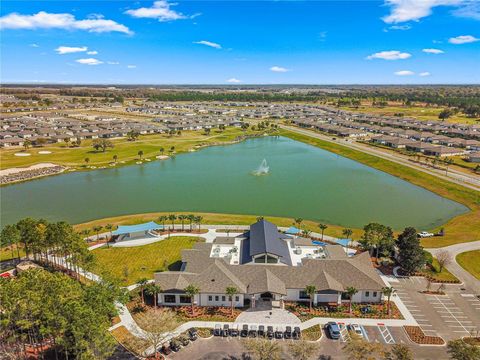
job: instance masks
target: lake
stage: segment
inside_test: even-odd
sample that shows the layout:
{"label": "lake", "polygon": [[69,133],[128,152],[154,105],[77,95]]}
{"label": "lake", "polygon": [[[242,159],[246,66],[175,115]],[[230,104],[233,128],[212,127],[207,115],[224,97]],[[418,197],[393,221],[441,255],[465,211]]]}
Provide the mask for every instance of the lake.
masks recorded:
{"label": "lake", "polygon": [[[2,225],[15,222],[26,216],[78,223],[99,218],[128,214],[163,211],[190,211],[299,217],[343,226],[360,227],[370,222],[378,222],[400,229],[407,226],[413,226],[420,230],[432,228],[468,210],[465,206],[437,195],[393,176],[321,149],[283,137],[265,137],[247,140],[239,144],[211,147],[196,152],[181,154],[171,159],[130,166],[64,174],[7,186],[1,188],[1,217]],[[259,167],[265,158],[270,171],[267,175],[256,176],[252,173]]]}

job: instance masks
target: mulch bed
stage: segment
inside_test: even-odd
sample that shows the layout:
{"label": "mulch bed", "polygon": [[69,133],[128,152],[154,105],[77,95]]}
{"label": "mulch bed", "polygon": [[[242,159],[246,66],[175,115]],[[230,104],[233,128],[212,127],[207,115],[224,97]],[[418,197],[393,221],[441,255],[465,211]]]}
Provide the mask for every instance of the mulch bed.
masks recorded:
{"label": "mulch bed", "polygon": [[190,306],[181,306],[179,307],[172,307],[172,310],[176,312],[177,316],[181,318],[184,321],[196,320],[205,321],[226,321],[226,322],[235,320],[242,311],[236,308],[235,308],[232,316],[231,308],[227,307],[201,307],[195,306],[193,314]]}
{"label": "mulch bed", "polygon": [[464,337],[463,340],[466,343],[470,345],[480,346],[480,337]]}
{"label": "mulch bed", "polygon": [[444,345],[445,341],[441,337],[433,336],[426,336],[423,332],[421,328],[417,326],[404,326],[404,328],[407,334],[411,341],[418,344],[427,345]]}
{"label": "mulch bed", "polygon": [[[387,303],[352,304],[352,314],[349,313],[349,306],[347,302],[339,306],[313,306],[311,312],[310,312],[308,303],[289,302],[285,302],[285,309],[291,312],[295,315],[302,321],[306,321],[312,318],[319,317],[350,318],[350,317],[359,318],[391,319],[404,319],[394,302],[390,301],[391,315],[387,314]],[[367,306],[372,310],[366,314],[362,314],[361,309]]]}

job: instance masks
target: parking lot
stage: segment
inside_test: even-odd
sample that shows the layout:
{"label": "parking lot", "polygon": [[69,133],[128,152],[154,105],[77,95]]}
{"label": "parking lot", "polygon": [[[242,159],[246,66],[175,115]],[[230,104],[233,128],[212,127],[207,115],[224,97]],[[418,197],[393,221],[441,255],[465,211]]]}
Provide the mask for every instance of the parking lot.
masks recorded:
{"label": "parking lot", "polygon": [[[429,295],[421,293],[427,288],[427,283],[424,278],[413,277],[409,278],[401,279],[393,285],[397,291],[397,295],[404,303],[426,335],[433,336],[442,336],[446,341],[468,335],[472,332],[480,330],[480,301],[474,294],[470,294],[462,290],[460,285],[446,285],[445,295]],[[437,290],[439,284],[433,284],[430,290]]]}

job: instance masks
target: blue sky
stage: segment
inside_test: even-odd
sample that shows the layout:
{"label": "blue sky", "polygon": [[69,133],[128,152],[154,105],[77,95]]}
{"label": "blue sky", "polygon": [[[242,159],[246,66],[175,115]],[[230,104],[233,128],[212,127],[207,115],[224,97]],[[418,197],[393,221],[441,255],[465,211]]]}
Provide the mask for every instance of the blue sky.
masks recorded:
{"label": "blue sky", "polygon": [[1,82],[179,84],[405,84],[480,83],[480,3],[476,0],[396,0],[374,1],[209,1],[181,1],[176,3],[145,1],[2,1],[0,22],[1,48]]}

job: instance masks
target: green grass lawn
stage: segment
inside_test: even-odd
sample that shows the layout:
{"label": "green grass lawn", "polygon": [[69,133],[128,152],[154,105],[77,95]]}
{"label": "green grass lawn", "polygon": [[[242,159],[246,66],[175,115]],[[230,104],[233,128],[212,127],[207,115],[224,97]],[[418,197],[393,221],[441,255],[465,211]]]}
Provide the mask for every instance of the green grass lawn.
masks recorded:
{"label": "green grass lawn", "polygon": [[446,198],[459,202],[467,206],[471,211],[465,214],[455,217],[443,225],[431,230],[438,231],[443,227],[445,231],[445,236],[441,237],[427,238],[422,239],[421,242],[424,247],[431,248],[441,247],[464,242],[475,241],[480,239],[480,193],[476,191],[439,178],[412,168],[405,166],[350,148],[341,145],[291,131],[282,129],[280,135],[318,147],[339,155],[346,157],[390,174],[424,188]]}
{"label": "green grass lawn", "polygon": [[104,270],[108,271],[114,276],[121,280],[122,285],[130,285],[135,283],[142,278],[152,279],[155,272],[170,270],[179,270],[181,255],[181,250],[190,248],[201,239],[194,237],[171,237],[171,238],[151,244],[137,247],[102,247],[92,251],[95,257],[96,261],[94,272]]}
{"label": "green grass lawn", "polygon": [[457,278],[444,267],[440,273],[439,271],[440,267],[438,262],[436,258],[433,258],[432,264],[433,270],[429,268],[421,272],[423,273],[427,276],[429,276],[435,279],[443,281],[454,281],[458,280]]}
{"label": "green grass lawn", "polygon": [[[143,135],[136,141],[129,141],[125,138],[112,140],[115,147],[104,152],[93,149],[91,140],[84,140],[79,148],[69,147],[64,144],[54,144],[41,147],[29,148],[26,152],[32,156],[20,157],[13,155],[24,149],[0,149],[0,169],[29,166],[35,164],[48,162],[77,168],[81,170],[86,168],[85,158],[89,158],[88,166],[106,166],[113,162],[113,156],[117,154],[119,165],[122,160],[125,164],[132,163],[138,160],[138,151],[143,150],[143,159],[153,159],[160,154],[160,148],[164,147],[165,155],[169,155],[170,147],[175,146],[175,153],[186,152],[198,146],[214,144],[233,141],[238,136],[258,133],[251,130],[244,131],[238,128],[229,127],[225,131],[213,130],[206,136],[203,131],[185,131],[179,136],[170,136],[165,134]],[[50,151],[52,154],[39,154],[39,151]]]}
{"label": "green grass lawn", "polygon": [[480,250],[471,251],[462,253],[457,255],[456,260],[464,269],[480,280]]}

